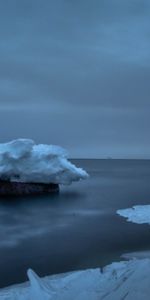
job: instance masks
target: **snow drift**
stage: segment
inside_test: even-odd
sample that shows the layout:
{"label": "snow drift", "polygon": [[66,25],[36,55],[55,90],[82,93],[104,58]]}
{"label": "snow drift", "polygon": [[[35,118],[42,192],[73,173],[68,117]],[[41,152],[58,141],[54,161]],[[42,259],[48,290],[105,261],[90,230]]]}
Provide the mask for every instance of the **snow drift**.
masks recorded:
{"label": "snow drift", "polygon": [[66,151],[62,148],[58,146],[40,144],[36,145],[33,140],[27,139],[18,139],[4,144],[0,144],[0,180],[5,180],[13,182],[38,183],[43,183],[47,184],[51,183],[60,184],[70,184],[74,181],[87,178],[88,174],[82,169],[77,167],[67,160],[68,155]]}
{"label": "snow drift", "polygon": [[58,275],[39,278],[32,270],[28,270],[28,275],[30,282],[6,288],[0,290],[0,300],[34,300],[32,299],[41,300],[103,300],[101,299],[110,300],[119,300],[123,299],[130,300],[136,299],[137,300],[149,300],[150,290],[150,259],[144,259],[140,260],[134,260],[118,262],[105,267],[103,270],[98,269],[91,269]]}

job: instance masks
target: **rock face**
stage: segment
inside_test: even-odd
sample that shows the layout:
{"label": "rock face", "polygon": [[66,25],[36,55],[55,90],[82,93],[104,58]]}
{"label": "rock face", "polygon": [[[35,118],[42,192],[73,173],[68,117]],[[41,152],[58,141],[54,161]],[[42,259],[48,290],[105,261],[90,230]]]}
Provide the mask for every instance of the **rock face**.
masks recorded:
{"label": "rock face", "polygon": [[16,182],[12,182],[8,181],[0,180],[0,196],[12,196],[27,195],[46,194],[51,193],[55,193],[59,192],[59,185],[57,184],[49,183],[51,184],[35,183],[30,183]]}

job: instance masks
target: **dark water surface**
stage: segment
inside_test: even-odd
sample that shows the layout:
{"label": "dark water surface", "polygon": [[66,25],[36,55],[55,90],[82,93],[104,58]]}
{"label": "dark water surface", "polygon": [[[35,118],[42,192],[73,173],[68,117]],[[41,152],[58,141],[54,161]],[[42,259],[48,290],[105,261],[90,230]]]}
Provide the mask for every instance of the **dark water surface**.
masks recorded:
{"label": "dark water surface", "polygon": [[117,209],[130,207],[134,205],[150,203],[150,161],[146,160],[77,160],[76,164],[85,168],[90,174],[90,178],[79,183],[75,183],[70,186],[62,187],[59,195],[51,196],[30,197],[6,200],[1,198],[0,201],[0,287],[27,280],[26,271],[29,267],[32,268],[41,276],[79,269],[103,266],[113,261],[120,260],[120,255],[126,252],[150,249],[150,229],[149,225],[141,225],[130,223],[116,214]]}

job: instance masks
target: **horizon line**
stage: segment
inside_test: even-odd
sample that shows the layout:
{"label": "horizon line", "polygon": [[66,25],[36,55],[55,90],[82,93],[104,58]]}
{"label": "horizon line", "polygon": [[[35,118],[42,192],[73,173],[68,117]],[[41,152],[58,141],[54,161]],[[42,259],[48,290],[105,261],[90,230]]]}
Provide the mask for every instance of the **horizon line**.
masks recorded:
{"label": "horizon line", "polygon": [[92,157],[94,158],[90,157],[85,157],[87,158],[79,157],[74,157],[72,158],[72,157],[68,159],[70,159],[77,160],[75,159],[82,160],[150,160],[150,158],[125,158],[127,157],[115,158],[116,157],[112,158],[109,158],[105,157],[107,158],[103,157],[104,158],[100,157],[102,158]]}

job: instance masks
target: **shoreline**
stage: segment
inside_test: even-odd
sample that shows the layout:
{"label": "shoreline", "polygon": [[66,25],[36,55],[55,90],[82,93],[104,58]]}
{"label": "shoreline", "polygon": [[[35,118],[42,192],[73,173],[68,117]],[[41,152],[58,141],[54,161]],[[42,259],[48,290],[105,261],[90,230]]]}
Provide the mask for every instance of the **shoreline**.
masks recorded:
{"label": "shoreline", "polygon": [[[97,268],[71,272],[43,277],[41,279],[33,270],[28,270],[29,281],[19,284],[17,284],[0,289],[0,299],[3,300],[10,298],[12,300],[28,300],[32,299],[43,300],[49,299],[66,300],[77,300],[79,299],[96,300],[105,298],[107,300],[116,300],[125,299],[129,300],[136,299],[148,300],[150,291],[149,279],[150,273],[150,259],[146,258],[142,259],[133,259],[126,261],[114,262],[101,269]],[[140,298],[138,298],[140,294]]]}

